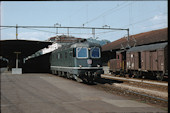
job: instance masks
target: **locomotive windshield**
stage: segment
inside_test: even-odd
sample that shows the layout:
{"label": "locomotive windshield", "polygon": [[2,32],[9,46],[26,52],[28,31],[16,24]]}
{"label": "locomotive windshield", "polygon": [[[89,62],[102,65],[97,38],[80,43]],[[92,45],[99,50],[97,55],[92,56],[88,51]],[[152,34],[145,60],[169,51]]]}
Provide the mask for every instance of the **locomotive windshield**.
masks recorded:
{"label": "locomotive windshield", "polygon": [[91,57],[94,58],[100,58],[100,48],[96,47],[95,47],[91,49]]}
{"label": "locomotive windshield", "polygon": [[77,58],[88,58],[88,49],[84,47],[82,48],[83,47],[78,47],[77,50]]}

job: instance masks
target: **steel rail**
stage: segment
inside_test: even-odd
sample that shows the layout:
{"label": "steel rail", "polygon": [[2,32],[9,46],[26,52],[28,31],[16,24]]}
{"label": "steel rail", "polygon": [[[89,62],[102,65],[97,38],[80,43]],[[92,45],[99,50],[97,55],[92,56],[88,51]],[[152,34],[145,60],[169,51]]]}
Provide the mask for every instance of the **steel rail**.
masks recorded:
{"label": "steel rail", "polygon": [[[114,87],[113,90],[117,92],[117,89],[120,93],[121,91],[131,93],[138,95],[140,95],[144,97],[148,97],[153,99],[162,101],[167,102],[169,101],[167,100],[162,98],[151,96],[147,94],[143,94],[135,91],[126,90],[122,90],[118,88]],[[101,83],[96,83],[99,84]],[[101,86],[100,84],[99,86]],[[106,87],[107,87],[107,86],[106,85]]]}
{"label": "steel rail", "polygon": [[136,94],[147,97],[153,98],[154,99],[163,101],[168,102],[168,100],[157,97],[151,96],[146,94],[142,94],[134,91],[124,90],[127,92],[133,93]]}

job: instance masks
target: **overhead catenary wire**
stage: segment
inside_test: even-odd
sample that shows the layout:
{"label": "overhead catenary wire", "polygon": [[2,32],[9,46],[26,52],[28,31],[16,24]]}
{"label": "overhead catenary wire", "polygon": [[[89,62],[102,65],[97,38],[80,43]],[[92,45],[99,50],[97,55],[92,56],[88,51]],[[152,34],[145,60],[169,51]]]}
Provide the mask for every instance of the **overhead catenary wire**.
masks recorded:
{"label": "overhead catenary wire", "polygon": [[[27,29],[34,30],[38,31],[51,33],[55,34],[57,33],[49,31],[43,30],[42,30],[31,28],[25,28]],[[68,34],[86,34],[91,35],[93,33],[75,33],[73,32]],[[64,33],[60,32],[60,33],[57,34],[66,34],[68,33]]]}
{"label": "overhead catenary wire", "polygon": [[[135,25],[148,21],[146,20],[150,20],[156,16],[152,16],[135,22],[133,23],[122,26],[122,28],[125,27],[129,27],[129,29],[131,25]],[[117,33],[119,31],[106,31],[104,32],[99,32],[96,34],[106,35],[103,33],[109,33],[110,32]],[[162,13],[162,15],[165,14],[167,14],[167,12],[163,12],[165,13]],[[158,24],[159,24],[159,23],[158,22]],[[156,25],[156,24],[155,23],[155,25]],[[145,26],[144,25],[144,27],[145,27]],[[148,27],[149,27],[149,26],[148,25]]]}
{"label": "overhead catenary wire", "polygon": [[[52,26],[17,26],[19,28],[63,28],[67,29],[65,28],[74,29],[97,29],[110,30],[130,30],[127,28],[109,28],[95,27],[66,27],[58,26],[60,27]],[[16,28],[16,26],[1,26],[0,27],[5,27]]]}
{"label": "overhead catenary wire", "polygon": [[[32,30],[36,30],[44,32],[52,33],[57,34],[54,32],[52,32],[43,30],[35,29],[36,28],[58,28],[73,29],[91,29],[92,31],[93,32],[88,35],[93,35],[94,38],[95,36],[95,31],[96,29],[101,30],[124,30],[128,32],[129,32],[129,28],[124,29],[122,28],[112,28],[108,27],[110,28],[96,27],[66,27],[58,26],[60,27],[52,26],[20,26],[16,25],[18,26],[0,26],[1,28],[5,27],[3,28],[17,28],[15,29],[22,28],[28,28],[26,29],[30,28],[28,29],[32,28]],[[80,34],[78,33],[69,33],[72,34]],[[64,35],[66,33],[62,33]],[[60,33],[58,33],[58,34],[62,34]],[[68,30],[67,33],[68,35]],[[129,40],[129,35],[128,38]],[[18,36],[18,33],[17,34]]]}
{"label": "overhead catenary wire", "polygon": [[123,2],[123,3],[119,5],[108,10],[96,17],[90,20],[85,22],[85,23],[82,24],[84,25],[90,23],[93,21],[94,21],[104,16],[104,15],[108,15],[106,14],[114,11],[114,9],[115,9],[121,6],[127,2]]}

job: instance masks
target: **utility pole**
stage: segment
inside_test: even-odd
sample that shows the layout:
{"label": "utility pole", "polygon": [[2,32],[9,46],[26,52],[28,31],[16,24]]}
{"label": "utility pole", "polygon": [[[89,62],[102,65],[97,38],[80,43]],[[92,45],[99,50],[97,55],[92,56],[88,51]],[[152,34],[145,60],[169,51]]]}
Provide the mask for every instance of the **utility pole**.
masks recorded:
{"label": "utility pole", "polygon": [[95,40],[95,28],[92,28],[93,39],[94,38]]}
{"label": "utility pole", "polygon": [[129,37],[130,39],[129,34],[129,27],[127,30],[127,36],[128,34],[127,39],[127,45],[130,49],[129,41]]}
{"label": "utility pole", "polygon": [[67,28],[67,33],[69,38],[69,28]]}
{"label": "utility pole", "polygon": [[[54,28],[56,28],[56,34],[58,34],[58,27],[61,27],[61,24],[57,23],[55,25],[54,23]],[[57,25],[57,26],[56,27],[56,25]]]}
{"label": "utility pole", "polygon": [[18,25],[16,23],[16,40],[18,40]]}

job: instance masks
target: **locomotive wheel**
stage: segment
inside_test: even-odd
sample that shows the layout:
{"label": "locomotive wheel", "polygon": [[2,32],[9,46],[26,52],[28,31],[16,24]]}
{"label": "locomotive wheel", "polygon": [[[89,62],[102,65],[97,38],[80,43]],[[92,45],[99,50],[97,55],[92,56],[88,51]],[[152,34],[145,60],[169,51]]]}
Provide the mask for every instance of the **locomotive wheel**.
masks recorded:
{"label": "locomotive wheel", "polygon": [[164,79],[164,75],[158,72],[157,71],[156,76],[157,80],[162,81]]}
{"label": "locomotive wheel", "polygon": [[67,78],[70,79],[70,73],[67,72]]}
{"label": "locomotive wheel", "polygon": [[55,73],[53,69],[52,72],[53,76]]}
{"label": "locomotive wheel", "polygon": [[58,71],[58,75],[61,76],[62,76],[62,72],[60,71]]}

